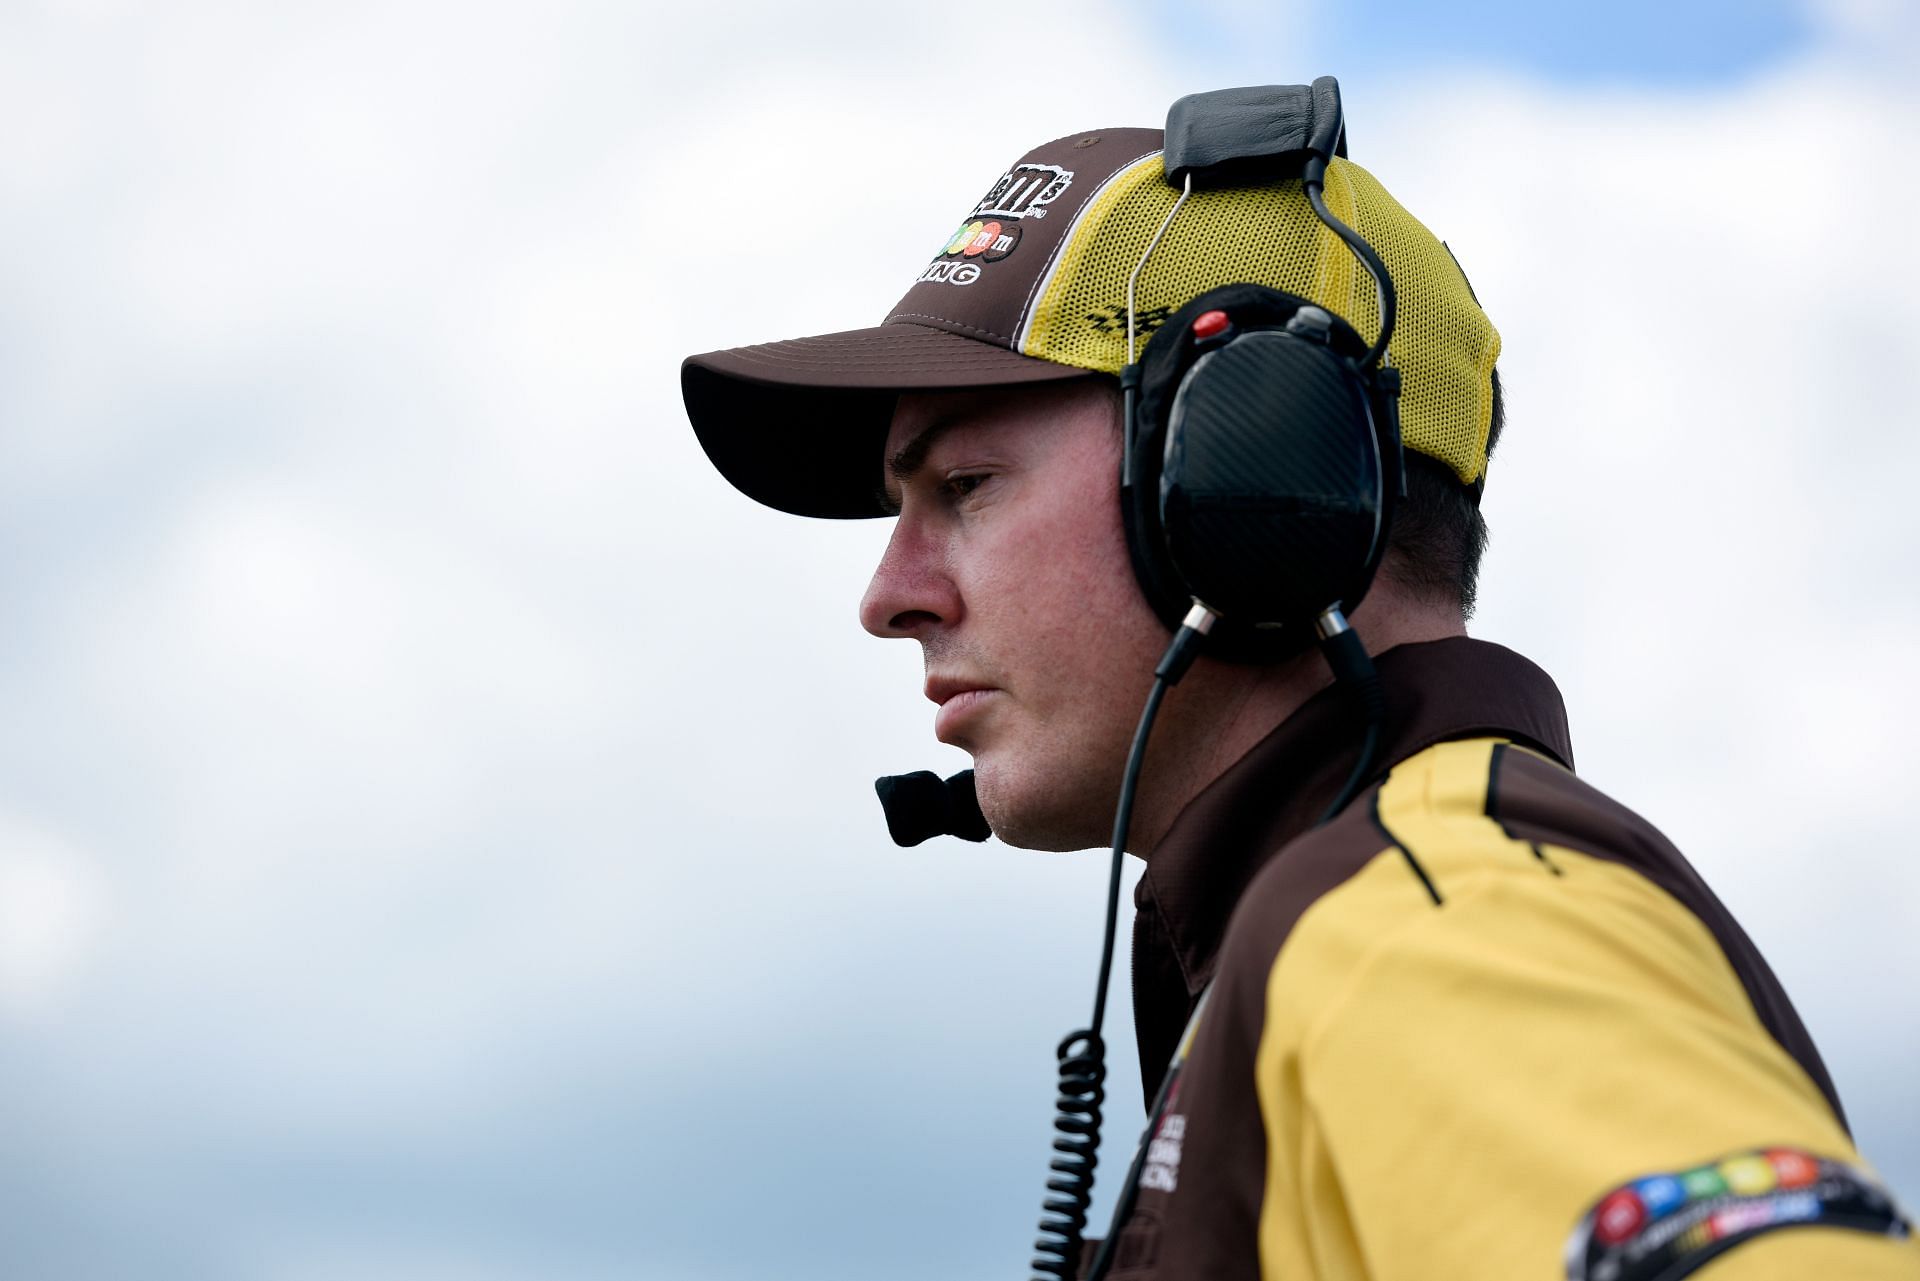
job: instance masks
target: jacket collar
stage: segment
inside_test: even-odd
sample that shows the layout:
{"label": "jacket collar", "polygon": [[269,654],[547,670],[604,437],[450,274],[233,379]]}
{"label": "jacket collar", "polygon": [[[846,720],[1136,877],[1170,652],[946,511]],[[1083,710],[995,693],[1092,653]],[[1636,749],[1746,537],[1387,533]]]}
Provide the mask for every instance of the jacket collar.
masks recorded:
{"label": "jacket collar", "polygon": [[[1284,845],[1306,832],[1343,786],[1359,747],[1359,735],[1342,691],[1323,689],[1189,802],[1151,854],[1135,892],[1134,1003],[1145,1080],[1155,1081],[1194,1001],[1210,980],[1229,916],[1248,882]],[[1396,764],[1444,740],[1491,736],[1511,738],[1573,768],[1564,704],[1551,678],[1531,661],[1497,644],[1461,637],[1395,647],[1375,657],[1387,701],[1376,782]]]}

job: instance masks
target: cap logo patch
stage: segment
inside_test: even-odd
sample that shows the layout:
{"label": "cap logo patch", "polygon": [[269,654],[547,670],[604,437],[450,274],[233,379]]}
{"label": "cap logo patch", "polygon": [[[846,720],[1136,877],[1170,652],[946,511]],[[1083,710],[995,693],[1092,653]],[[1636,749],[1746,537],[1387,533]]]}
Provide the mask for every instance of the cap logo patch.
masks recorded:
{"label": "cap logo patch", "polygon": [[1594,1204],[1568,1240],[1566,1254],[1567,1281],[1677,1281],[1719,1254],[1763,1232],[1808,1223],[1904,1239],[1913,1230],[1885,1190],[1859,1167],[1791,1148],[1766,1148],[1737,1153],[1684,1170],[1644,1175],[1609,1191]]}
{"label": "cap logo patch", "polygon": [[1064,194],[1073,181],[1074,173],[1058,166],[1027,163],[1017,165],[1003,174],[971,212],[970,218],[997,218],[1017,220],[1028,217],[1040,219],[1046,216],[1048,206]]}
{"label": "cap logo patch", "polygon": [[1012,253],[1020,240],[1021,228],[1018,223],[1003,224],[998,221],[983,221],[976,218],[962,225],[949,240],[942,251],[945,256],[977,257],[983,262],[999,261]]}

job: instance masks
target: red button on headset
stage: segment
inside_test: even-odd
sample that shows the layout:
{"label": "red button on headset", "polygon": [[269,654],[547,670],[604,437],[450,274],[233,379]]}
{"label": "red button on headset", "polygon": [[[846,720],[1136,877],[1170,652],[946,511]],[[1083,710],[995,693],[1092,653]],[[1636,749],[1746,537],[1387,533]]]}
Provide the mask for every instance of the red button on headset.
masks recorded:
{"label": "red button on headset", "polygon": [[1217,309],[1204,312],[1192,322],[1191,331],[1195,338],[1201,340],[1209,339],[1218,335],[1230,327],[1231,321],[1226,312]]}

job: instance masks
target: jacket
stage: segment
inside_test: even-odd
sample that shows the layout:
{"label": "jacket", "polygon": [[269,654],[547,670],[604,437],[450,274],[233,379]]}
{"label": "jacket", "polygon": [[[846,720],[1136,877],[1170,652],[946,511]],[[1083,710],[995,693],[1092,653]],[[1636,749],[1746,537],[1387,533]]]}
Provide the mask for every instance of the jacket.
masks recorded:
{"label": "jacket", "polygon": [[1112,1246],[1108,1278],[1277,1281],[1556,1277],[1577,1281],[1671,1281],[1717,1259],[1716,1279],[1829,1275],[1920,1278],[1920,1254],[1907,1221],[1853,1146],[1835,1088],[1806,1029],[1759,952],[1689,864],[1655,828],[1577,777],[1559,691],[1540,668],[1500,646],[1463,638],[1396,647],[1376,659],[1388,700],[1380,777],[1325,826],[1311,827],[1351,770],[1357,735],[1334,692],[1318,695],[1190,803],[1151,854],[1135,895],[1134,1003],[1146,1098],[1167,1093],[1137,1156],[1138,1185]]}

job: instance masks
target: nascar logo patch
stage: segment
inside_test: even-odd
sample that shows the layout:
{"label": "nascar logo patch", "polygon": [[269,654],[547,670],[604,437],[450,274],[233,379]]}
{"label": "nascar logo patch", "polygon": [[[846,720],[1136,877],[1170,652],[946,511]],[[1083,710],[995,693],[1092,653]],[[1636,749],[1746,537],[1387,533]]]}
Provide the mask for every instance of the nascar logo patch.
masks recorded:
{"label": "nascar logo patch", "polygon": [[1814,1224],[1904,1239],[1913,1231],[1885,1189],[1857,1166],[1789,1148],[1766,1148],[1737,1153],[1685,1170],[1650,1174],[1627,1182],[1603,1195],[1583,1218],[1566,1244],[1567,1281],[1671,1281],[1689,1274],[1709,1260],[1758,1234],[1785,1227]]}

